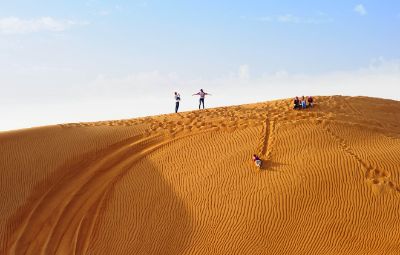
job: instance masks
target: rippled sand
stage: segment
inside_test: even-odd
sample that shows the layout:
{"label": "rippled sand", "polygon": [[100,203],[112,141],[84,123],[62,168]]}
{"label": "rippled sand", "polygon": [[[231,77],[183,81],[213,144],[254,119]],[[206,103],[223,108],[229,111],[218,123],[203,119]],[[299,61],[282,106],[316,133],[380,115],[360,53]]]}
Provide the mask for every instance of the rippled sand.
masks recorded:
{"label": "rippled sand", "polygon": [[[315,108],[298,111],[292,110],[290,99],[127,120],[67,124],[0,133],[0,254],[400,254],[400,102],[373,98],[332,96],[316,98]],[[263,160],[262,170],[257,169],[250,158],[256,152]]]}

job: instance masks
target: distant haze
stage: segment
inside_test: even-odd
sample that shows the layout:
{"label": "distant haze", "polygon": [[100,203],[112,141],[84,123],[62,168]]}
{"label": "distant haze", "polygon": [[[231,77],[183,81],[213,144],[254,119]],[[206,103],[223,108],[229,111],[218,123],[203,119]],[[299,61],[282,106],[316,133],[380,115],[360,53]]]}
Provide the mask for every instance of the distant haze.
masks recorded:
{"label": "distant haze", "polygon": [[170,113],[174,111],[173,92],[178,91],[182,97],[180,110],[184,111],[198,109],[198,98],[190,96],[202,88],[213,95],[206,99],[206,107],[214,107],[257,102],[303,95],[361,95],[400,100],[400,2],[396,0],[382,2],[371,0],[351,2],[345,0],[333,1],[226,1],[99,1],[95,0],[79,1],[27,1],[17,0],[1,3],[0,15],[0,131],[60,123],[129,118],[141,116]]}

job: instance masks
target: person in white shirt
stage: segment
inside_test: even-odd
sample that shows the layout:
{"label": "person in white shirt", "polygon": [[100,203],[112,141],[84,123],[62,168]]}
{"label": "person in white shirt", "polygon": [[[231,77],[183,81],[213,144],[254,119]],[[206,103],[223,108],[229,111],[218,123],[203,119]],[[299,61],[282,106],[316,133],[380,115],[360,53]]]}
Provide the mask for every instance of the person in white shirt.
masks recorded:
{"label": "person in white shirt", "polygon": [[180,95],[178,92],[175,92],[175,102],[176,100],[175,113],[176,113],[178,112],[180,100],[181,100]]}
{"label": "person in white shirt", "polygon": [[200,96],[199,105],[199,109],[201,108],[201,104],[203,104],[203,110],[204,108],[204,100],[206,95],[211,95],[211,94],[204,92],[203,89],[200,89],[200,92],[197,93],[192,95],[193,96],[198,95]]}

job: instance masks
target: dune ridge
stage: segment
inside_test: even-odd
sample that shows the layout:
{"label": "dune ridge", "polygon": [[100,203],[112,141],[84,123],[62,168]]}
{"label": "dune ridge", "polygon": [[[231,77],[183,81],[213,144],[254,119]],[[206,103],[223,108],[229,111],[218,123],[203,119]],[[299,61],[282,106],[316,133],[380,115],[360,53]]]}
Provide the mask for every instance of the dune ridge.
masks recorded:
{"label": "dune ridge", "polygon": [[[0,254],[400,254],[400,122],[400,102],[375,98],[332,96],[318,97],[315,108],[298,111],[292,110],[290,99],[133,119],[84,123],[72,123],[33,129],[0,133],[0,157],[2,169],[0,175]],[[256,152],[263,160],[262,170],[256,169],[250,158]]]}

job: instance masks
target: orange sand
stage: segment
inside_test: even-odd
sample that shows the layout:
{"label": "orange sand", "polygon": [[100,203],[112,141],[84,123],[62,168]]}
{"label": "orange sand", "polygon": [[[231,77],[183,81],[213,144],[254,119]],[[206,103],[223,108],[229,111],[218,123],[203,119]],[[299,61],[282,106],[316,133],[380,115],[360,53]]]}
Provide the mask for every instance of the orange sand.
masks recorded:
{"label": "orange sand", "polygon": [[[400,254],[400,102],[373,98],[332,96],[318,98],[314,109],[295,111],[291,109],[290,99],[249,105],[236,106],[127,120],[71,124],[0,133],[0,254]],[[257,170],[250,158],[253,153],[259,153],[264,161],[263,170]]]}

